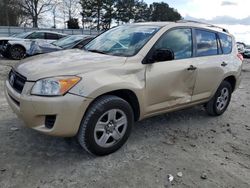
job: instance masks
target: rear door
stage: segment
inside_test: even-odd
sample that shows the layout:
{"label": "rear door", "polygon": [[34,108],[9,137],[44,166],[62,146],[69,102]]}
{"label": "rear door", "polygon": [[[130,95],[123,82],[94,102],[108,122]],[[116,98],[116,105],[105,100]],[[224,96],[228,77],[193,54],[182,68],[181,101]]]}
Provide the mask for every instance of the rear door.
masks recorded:
{"label": "rear door", "polygon": [[171,107],[180,106],[191,102],[195,82],[196,78],[196,70],[190,68],[192,64],[193,50],[192,30],[189,28],[176,28],[166,32],[160,39],[159,39],[155,45],[152,50],[155,51],[155,50],[170,49],[174,52],[174,60],[170,61],[156,62],[152,64],[148,64],[146,70],[146,91],[145,95],[146,99],[146,114],[152,114],[166,110]]}
{"label": "rear door", "polygon": [[[197,66],[197,79],[195,85],[193,96],[193,101],[197,101],[205,99],[211,97],[221,82],[224,76],[225,70],[228,62],[225,62],[225,56],[223,53],[221,46],[221,42],[219,39],[219,33],[215,32],[209,30],[195,29],[195,38],[196,42],[195,47],[195,54],[196,58],[193,59],[193,63],[196,68]],[[229,41],[227,49],[228,50],[224,52],[230,53],[232,49],[232,43]]]}

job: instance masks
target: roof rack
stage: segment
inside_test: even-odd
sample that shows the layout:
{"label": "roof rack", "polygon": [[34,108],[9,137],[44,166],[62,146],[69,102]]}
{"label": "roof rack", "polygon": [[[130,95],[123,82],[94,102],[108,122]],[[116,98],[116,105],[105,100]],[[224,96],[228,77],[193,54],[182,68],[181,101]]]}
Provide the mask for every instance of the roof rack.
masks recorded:
{"label": "roof rack", "polygon": [[175,22],[178,23],[188,23],[188,22],[201,24],[206,25],[209,27],[219,28],[220,29],[224,32],[228,33],[230,32],[226,29],[215,25],[203,22],[191,20],[179,20]]}

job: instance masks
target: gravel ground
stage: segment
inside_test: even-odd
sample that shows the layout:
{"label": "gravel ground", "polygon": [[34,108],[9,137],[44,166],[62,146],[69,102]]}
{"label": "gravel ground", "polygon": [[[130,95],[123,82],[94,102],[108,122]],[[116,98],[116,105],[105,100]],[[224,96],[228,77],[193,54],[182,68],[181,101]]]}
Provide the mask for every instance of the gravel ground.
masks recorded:
{"label": "gravel ground", "polygon": [[[211,117],[207,115],[204,109],[200,106],[155,117],[136,123],[131,136],[125,146],[115,153],[105,157],[95,157],[91,156],[81,149],[74,139],[65,139],[46,136],[24,127],[22,123],[10,109],[5,99],[3,91],[3,82],[10,68],[16,61],[0,60],[0,183],[0,187],[27,188],[74,187],[102,187],[106,188],[113,187],[149,187],[156,188],[173,187],[180,188],[184,187],[219,188],[250,188],[250,182],[250,108],[250,61],[244,63],[243,78],[240,88],[234,94],[228,110],[220,117]],[[167,177],[169,173],[175,176],[171,186],[167,186]]]}

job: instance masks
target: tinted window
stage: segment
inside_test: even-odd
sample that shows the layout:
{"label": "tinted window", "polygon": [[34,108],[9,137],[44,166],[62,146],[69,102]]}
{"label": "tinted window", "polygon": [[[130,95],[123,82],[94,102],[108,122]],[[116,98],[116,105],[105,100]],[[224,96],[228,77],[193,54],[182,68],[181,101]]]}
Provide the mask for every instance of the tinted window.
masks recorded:
{"label": "tinted window", "polygon": [[192,38],[191,29],[176,29],[168,32],[158,41],[155,47],[155,49],[169,49],[173,50],[175,56],[175,60],[176,59],[190,58],[192,55]]}
{"label": "tinted window", "polygon": [[232,37],[229,36],[225,34],[219,33],[219,36],[223,51],[224,54],[228,54],[231,53],[232,49]]}
{"label": "tinted window", "polygon": [[31,39],[44,39],[45,37],[44,38],[44,33],[42,32],[35,32],[31,34],[26,38]]}
{"label": "tinted window", "polygon": [[218,54],[218,50],[217,43],[216,34],[212,32],[200,30],[196,30],[196,34],[197,48],[197,56],[203,56],[216,55]]}
{"label": "tinted window", "polygon": [[58,34],[58,39],[60,39],[67,36],[68,35],[64,35]]}
{"label": "tinted window", "polygon": [[58,40],[59,38],[57,34],[51,33],[46,33],[46,39],[51,40]]}

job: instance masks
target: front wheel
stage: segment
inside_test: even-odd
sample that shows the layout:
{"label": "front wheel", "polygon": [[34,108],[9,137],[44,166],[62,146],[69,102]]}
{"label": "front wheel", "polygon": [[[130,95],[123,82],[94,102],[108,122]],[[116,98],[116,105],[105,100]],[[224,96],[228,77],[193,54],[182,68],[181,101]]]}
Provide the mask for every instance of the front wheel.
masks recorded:
{"label": "front wheel", "polygon": [[94,102],[87,111],[82,121],[77,137],[80,144],[84,149],[93,154],[102,156],[112,153],[119,149],[126,141],[129,137],[134,120],[133,111],[130,105],[124,100],[120,98],[115,96],[108,95],[101,97]]}
{"label": "front wheel", "polygon": [[15,60],[20,60],[24,58],[26,54],[25,49],[23,47],[19,46],[15,45],[17,46],[12,46],[10,49],[9,53],[11,58]]}
{"label": "front wheel", "polygon": [[232,91],[232,87],[230,83],[226,81],[223,81],[217,90],[215,94],[211,100],[205,105],[206,111],[207,111],[209,115],[216,116],[222,115],[226,110],[230,102],[231,98]]}

